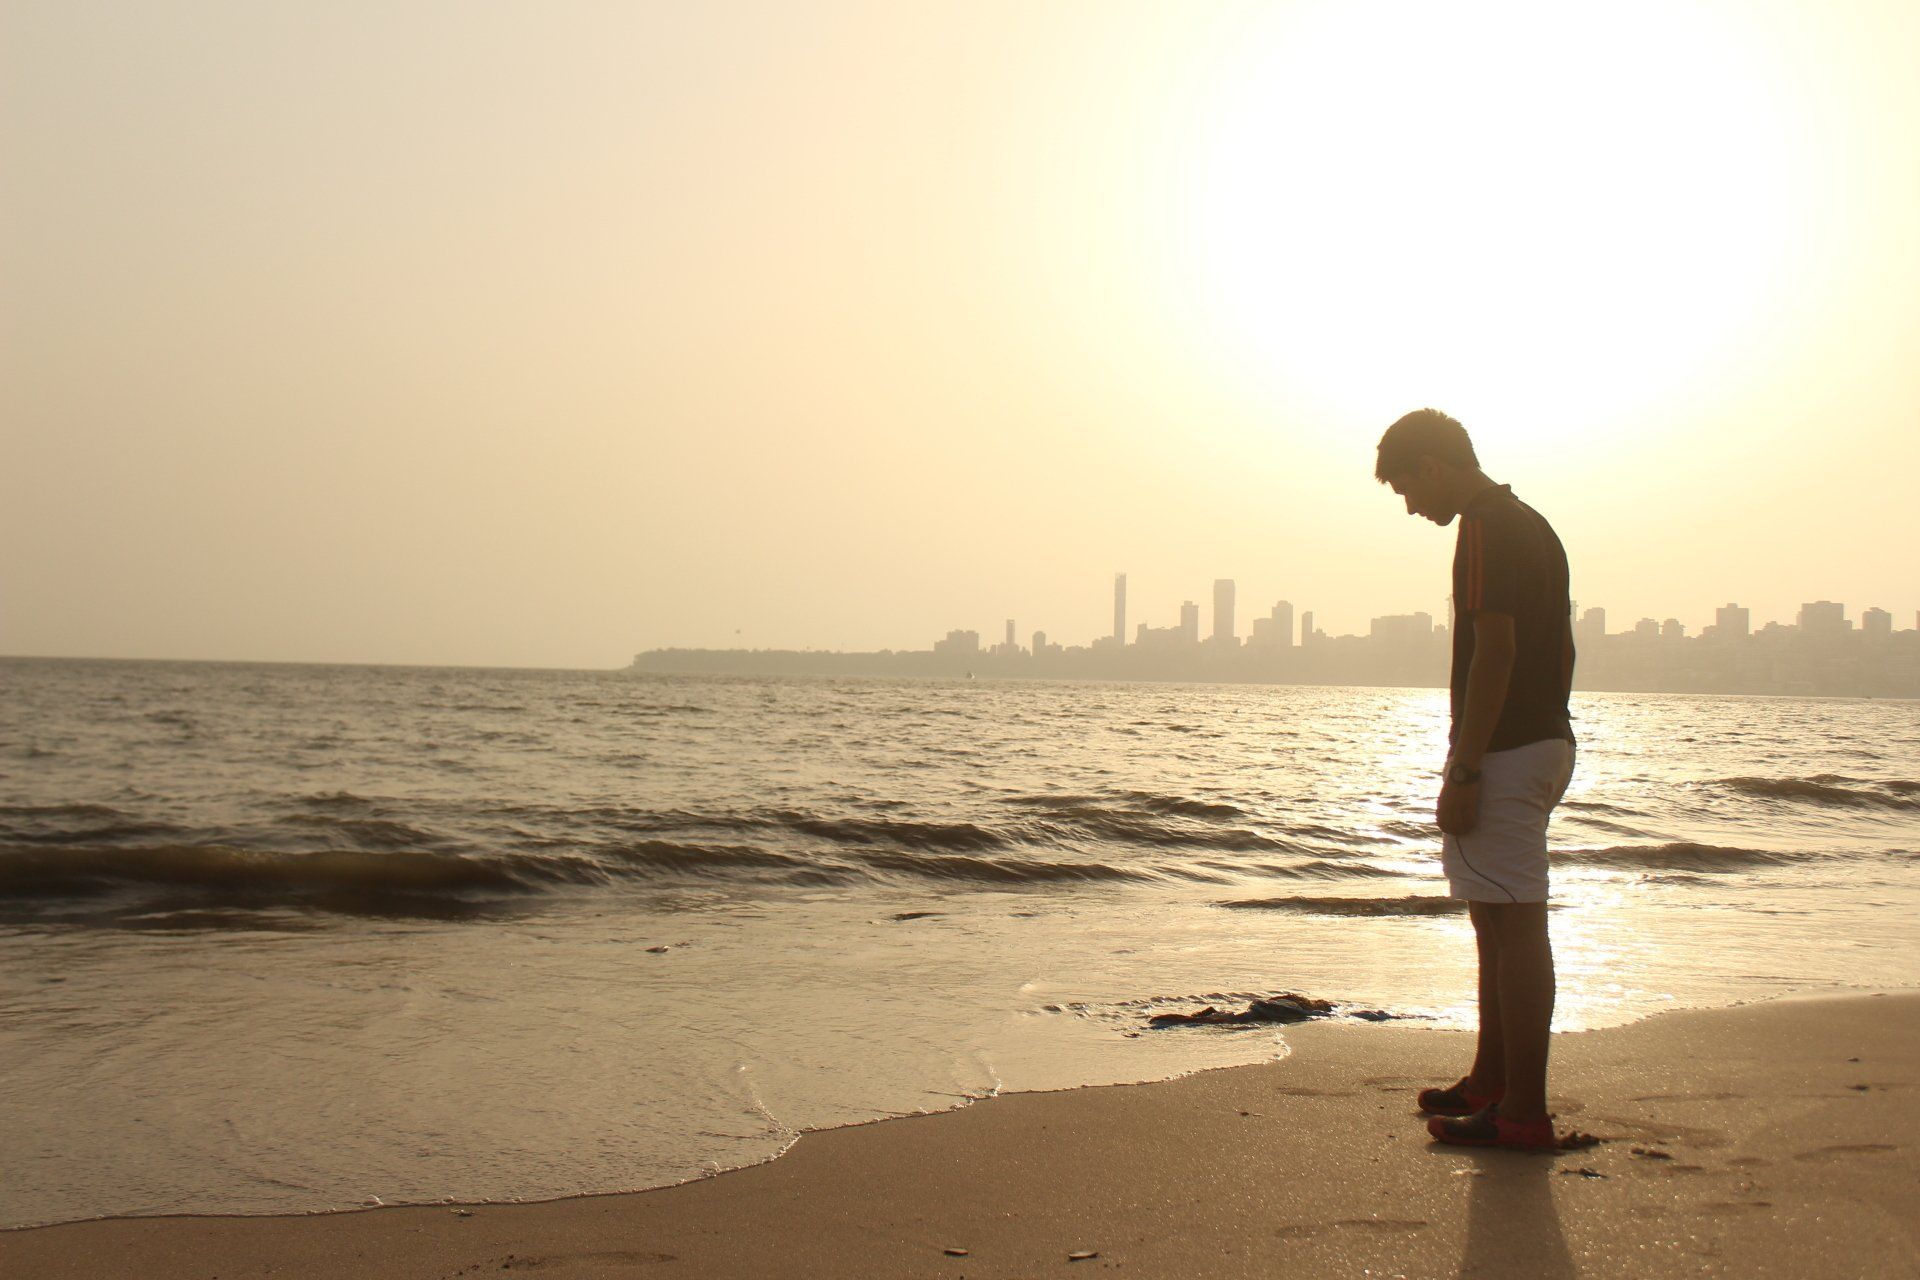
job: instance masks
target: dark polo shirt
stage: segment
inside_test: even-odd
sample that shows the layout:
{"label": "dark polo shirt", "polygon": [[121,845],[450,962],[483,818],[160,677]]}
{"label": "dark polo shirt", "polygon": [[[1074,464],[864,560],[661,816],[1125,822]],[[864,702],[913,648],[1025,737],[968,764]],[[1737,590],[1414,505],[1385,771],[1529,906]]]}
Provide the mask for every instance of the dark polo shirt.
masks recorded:
{"label": "dark polo shirt", "polygon": [[1514,620],[1515,662],[1503,707],[1487,749],[1493,753],[1555,738],[1573,741],[1568,705],[1574,657],[1570,615],[1568,562],[1560,540],[1546,520],[1503,485],[1482,490],[1461,513],[1453,569],[1454,616],[1451,679],[1452,737],[1457,735],[1464,708],[1468,675],[1475,648],[1473,617],[1482,612],[1510,615]]}

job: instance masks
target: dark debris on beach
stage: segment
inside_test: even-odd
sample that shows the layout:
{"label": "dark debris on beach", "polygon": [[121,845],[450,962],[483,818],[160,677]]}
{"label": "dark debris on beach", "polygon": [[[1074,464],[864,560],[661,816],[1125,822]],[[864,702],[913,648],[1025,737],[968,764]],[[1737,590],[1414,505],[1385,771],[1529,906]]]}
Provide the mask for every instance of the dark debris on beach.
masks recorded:
{"label": "dark debris on beach", "polygon": [[1374,1021],[1390,1020],[1396,1016],[1382,1010],[1346,1010],[1328,1000],[1287,992],[1276,996],[1252,999],[1245,1009],[1237,1010],[1222,1010],[1210,1005],[1192,1013],[1163,1013],[1150,1016],[1149,1025],[1156,1028],[1189,1025],[1230,1025],[1291,1024],[1318,1018],[1345,1016]]}

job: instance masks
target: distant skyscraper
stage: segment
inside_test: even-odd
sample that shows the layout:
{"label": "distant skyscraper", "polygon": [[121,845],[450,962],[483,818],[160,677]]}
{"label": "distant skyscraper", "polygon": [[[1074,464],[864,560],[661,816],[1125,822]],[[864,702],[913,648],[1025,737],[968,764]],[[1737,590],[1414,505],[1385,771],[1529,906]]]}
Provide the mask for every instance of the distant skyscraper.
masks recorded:
{"label": "distant skyscraper", "polygon": [[1419,612],[1414,614],[1377,617],[1370,621],[1369,637],[1374,643],[1406,649],[1415,648],[1431,640],[1434,632],[1434,620],[1430,614]]}
{"label": "distant skyscraper", "polygon": [[933,649],[934,653],[972,656],[979,652],[979,636],[977,632],[969,630],[951,630],[944,639],[934,642]]}
{"label": "distant skyscraper", "polygon": [[1199,640],[1198,628],[1199,624],[1198,606],[1194,602],[1186,601],[1181,605],[1180,622],[1180,631],[1183,638],[1188,644],[1197,644]]}
{"label": "distant skyscraper", "polygon": [[1250,639],[1246,642],[1250,646],[1265,648],[1290,648],[1294,644],[1293,625],[1293,610],[1290,603],[1282,601],[1275,604],[1267,617],[1252,619]]}
{"label": "distant skyscraper", "polygon": [[1037,656],[1045,652],[1047,648],[1047,637],[1045,631],[1035,631],[1032,637],[1032,653]]}
{"label": "distant skyscraper", "polygon": [[1219,579],[1214,582],[1213,603],[1213,623],[1212,640],[1216,645],[1229,646],[1238,644],[1235,622],[1235,582],[1230,579]]}
{"label": "distant skyscraper", "polygon": [[1312,643],[1314,634],[1314,612],[1309,610],[1304,612],[1301,616],[1301,647],[1307,647]]}
{"label": "distant skyscraper", "polygon": [[1005,625],[1005,645],[1010,652],[1018,647],[1015,634],[1015,619],[1007,619]]}
{"label": "distant skyscraper", "polygon": [[1116,573],[1114,581],[1114,623],[1113,636],[1116,643],[1123,646],[1126,642],[1126,573]]}
{"label": "distant skyscraper", "polygon": [[1730,603],[1716,610],[1716,635],[1718,639],[1743,638],[1750,636],[1750,610],[1735,604]]}
{"label": "distant skyscraper", "polygon": [[1798,628],[1803,637],[1817,639],[1830,639],[1842,635],[1848,630],[1843,604],[1829,601],[1804,602],[1798,614]]}
{"label": "distant skyscraper", "polygon": [[1892,616],[1890,612],[1873,606],[1863,611],[1861,621],[1861,630],[1869,638],[1882,639],[1889,638],[1892,633]]}

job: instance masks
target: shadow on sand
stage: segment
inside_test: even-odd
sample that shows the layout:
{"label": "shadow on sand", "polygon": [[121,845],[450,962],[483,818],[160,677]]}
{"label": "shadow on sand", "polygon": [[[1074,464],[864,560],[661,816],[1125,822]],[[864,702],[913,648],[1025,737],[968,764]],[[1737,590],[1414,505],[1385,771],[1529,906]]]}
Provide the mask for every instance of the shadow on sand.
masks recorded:
{"label": "shadow on sand", "polygon": [[1526,1276],[1533,1280],[1559,1280],[1576,1276],[1576,1268],[1562,1233],[1553,1190],[1566,1159],[1503,1151],[1473,1152],[1465,1246],[1459,1276]]}

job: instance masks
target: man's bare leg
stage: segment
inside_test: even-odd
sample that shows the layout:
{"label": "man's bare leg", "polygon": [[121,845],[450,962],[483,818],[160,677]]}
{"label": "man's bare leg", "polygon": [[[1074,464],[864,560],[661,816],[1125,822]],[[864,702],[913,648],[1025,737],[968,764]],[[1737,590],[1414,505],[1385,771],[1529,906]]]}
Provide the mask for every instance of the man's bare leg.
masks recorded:
{"label": "man's bare leg", "polygon": [[1505,1086],[1507,1065],[1500,985],[1501,940],[1498,925],[1493,915],[1494,904],[1469,901],[1469,914],[1474,928],[1478,960],[1478,1003],[1479,1027],[1475,1059],[1466,1080],[1467,1088],[1473,1093],[1484,1096],[1499,1093]]}
{"label": "man's bare leg", "polygon": [[1505,1054],[1505,1094],[1499,1109],[1503,1119],[1521,1123],[1545,1119],[1547,1074],[1551,1022],[1555,999],[1555,974],[1545,903],[1485,904],[1498,938],[1498,1001]]}

